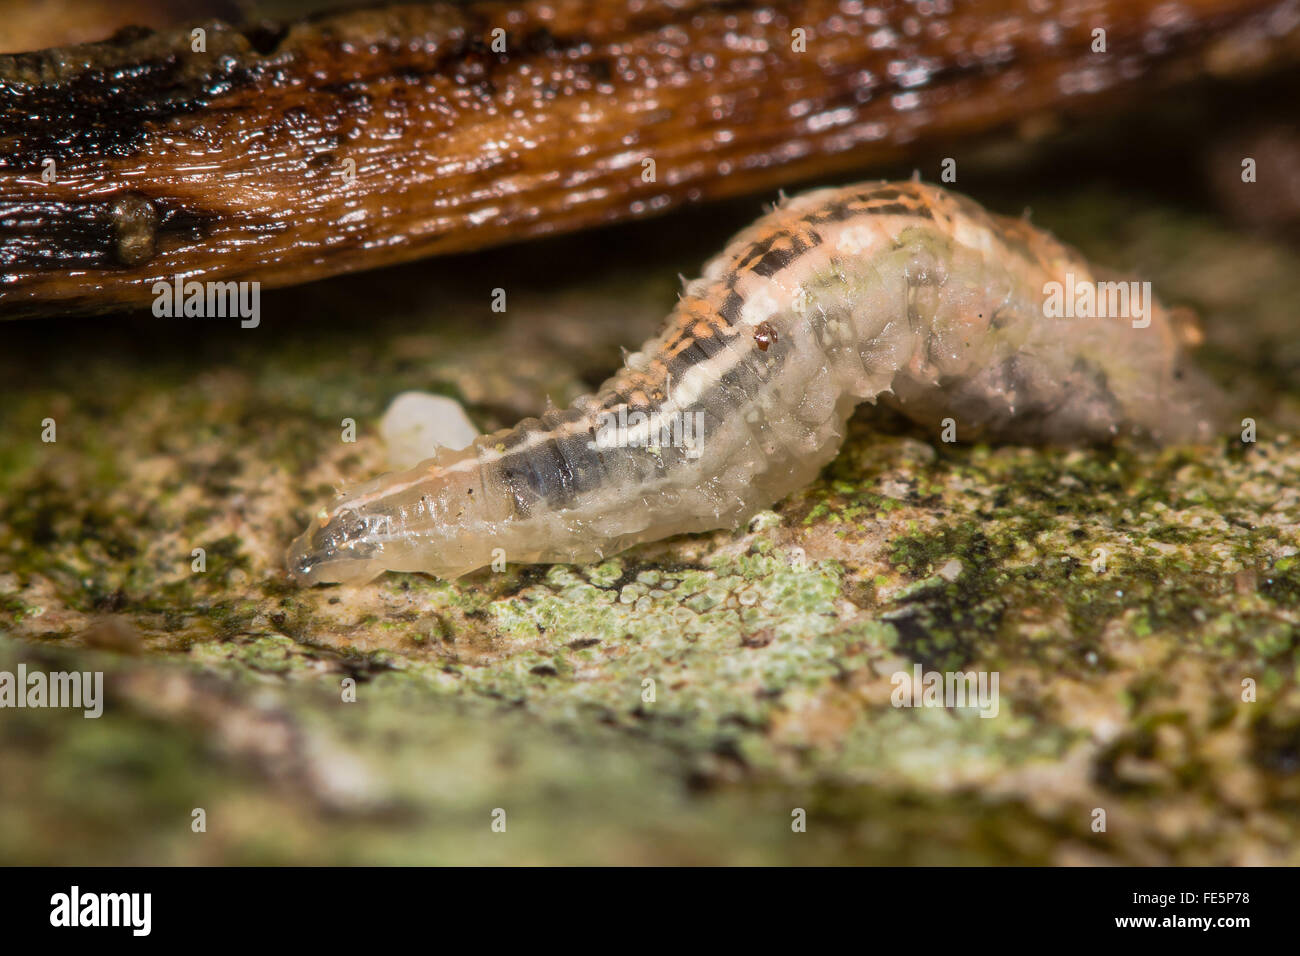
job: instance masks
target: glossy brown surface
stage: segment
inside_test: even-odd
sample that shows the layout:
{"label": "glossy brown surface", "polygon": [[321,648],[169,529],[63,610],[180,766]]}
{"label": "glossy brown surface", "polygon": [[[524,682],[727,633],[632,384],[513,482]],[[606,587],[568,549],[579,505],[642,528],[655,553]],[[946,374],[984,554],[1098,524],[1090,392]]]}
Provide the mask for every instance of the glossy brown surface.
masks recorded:
{"label": "glossy brown surface", "polygon": [[[883,4],[830,0],[789,3],[569,0],[545,2],[396,6],[322,17],[289,27],[238,31],[215,21],[206,25],[206,52],[193,52],[190,32],[124,35],[111,43],[0,58],[0,315],[99,310],[149,304],[153,282],[182,274],[207,280],[254,279],[277,285],[655,213],[682,202],[745,193],[804,177],[900,157],[926,144],[946,142],[1050,114],[1107,103],[1207,71],[1230,74],[1295,54],[1300,23],[1279,0],[936,0]],[[1092,52],[1096,28],[1106,30],[1106,53]],[[505,53],[492,50],[496,29],[504,31]],[[41,177],[52,158],[53,182]]]}

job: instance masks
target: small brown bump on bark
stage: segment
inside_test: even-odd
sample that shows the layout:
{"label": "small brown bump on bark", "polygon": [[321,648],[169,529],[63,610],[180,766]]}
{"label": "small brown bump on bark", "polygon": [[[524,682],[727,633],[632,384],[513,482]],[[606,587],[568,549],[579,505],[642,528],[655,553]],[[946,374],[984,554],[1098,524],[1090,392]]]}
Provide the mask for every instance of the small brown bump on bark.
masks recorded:
{"label": "small brown bump on bark", "polygon": [[110,212],[114,231],[114,242],[117,256],[123,265],[132,266],[146,262],[154,256],[158,216],[152,203],[138,193],[130,192],[122,195],[113,201]]}

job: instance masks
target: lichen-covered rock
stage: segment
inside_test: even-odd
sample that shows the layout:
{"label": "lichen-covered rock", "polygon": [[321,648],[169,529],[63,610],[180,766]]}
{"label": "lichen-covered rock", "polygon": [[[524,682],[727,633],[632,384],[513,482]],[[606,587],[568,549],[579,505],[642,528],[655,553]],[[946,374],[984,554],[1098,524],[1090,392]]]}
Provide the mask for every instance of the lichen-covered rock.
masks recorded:
{"label": "lichen-covered rock", "polygon": [[[1300,781],[1300,391],[1292,306],[1300,297],[1300,264],[1294,251],[1167,208],[1088,192],[1034,199],[1036,219],[1104,262],[1142,267],[1164,299],[1200,309],[1211,338],[1205,360],[1258,430],[1254,444],[1229,434],[1212,448],[1055,450],[945,443],[881,411],[857,416],[844,451],[815,484],[735,531],[658,542],[597,566],[507,567],[447,583],[417,575],[387,575],[366,588],[294,589],[280,569],[284,548],[331,489],[385,468],[377,424],[388,400],[404,388],[431,389],[461,400],[484,430],[572,399],[618,364],[618,346],[639,343],[671,305],[677,271],[692,272],[754,204],[441,264],[394,270],[264,296],[262,326],[146,317],[7,326],[0,373],[0,669],[103,670],[107,702],[99,720],[71,711],[0,709],[0,859],[26,863],[499,862],[1298,863]],[[893,706],[897,672],[997,672],[1001,692],[996,717],[975,710]],[[491,289],[505,286],[508,312],[490,312]],[[58,440],[42,442],[43,420],[54,419]]]}

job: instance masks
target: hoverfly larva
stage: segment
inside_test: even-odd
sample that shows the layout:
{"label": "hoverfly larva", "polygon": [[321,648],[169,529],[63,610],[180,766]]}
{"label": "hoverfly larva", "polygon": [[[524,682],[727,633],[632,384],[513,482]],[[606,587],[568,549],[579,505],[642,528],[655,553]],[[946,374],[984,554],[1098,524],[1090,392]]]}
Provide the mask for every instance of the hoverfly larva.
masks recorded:
{"label": "hoverfly larva", "polygon": [[[1055,290],[1094,285],[1094,272],[1080,255],[1024,221],[990,215],[968,199],[920,182],[878,182],[811,192],[784,202],[741,233],[689,284],[663,330],[597,391],[564,410],[554,410],[359,487],[322,511],[289,551],[289,569],[301,582],[364,581],[386,570],[422,571],[450,579],[489,564],[496,548],[518,563],[590,561],[666,536],[731,527],[809,482],[838,451],[849,416],[860,402],[883,399],[917,421],[934,425],[950,417],[966,436],[1054,442],[1096,442],[1124,435],[1163,441],[1204,440],[1212,434],[1206,399],[1213,389],[1187,362],[1184,346],[1196,337],[1191,324],[1152,301],[1126,301],[1128,315],[1061,316],[1048,306]],[[673,430],[681,420],[699,423],[686,443]],[[618,441],[599,440],[609,422],[618,421]]]}

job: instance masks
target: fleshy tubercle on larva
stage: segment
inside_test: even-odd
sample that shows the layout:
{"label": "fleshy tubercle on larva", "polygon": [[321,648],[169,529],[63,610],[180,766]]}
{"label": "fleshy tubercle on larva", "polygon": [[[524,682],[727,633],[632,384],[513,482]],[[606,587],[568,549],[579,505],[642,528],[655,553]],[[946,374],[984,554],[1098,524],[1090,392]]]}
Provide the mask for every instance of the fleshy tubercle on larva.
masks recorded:
{"label": "fleshy tubercle on larva", "polygon": [[[784,202],[732,240],[685,292],[663,329],[595,394],[400,472],[369,481],[321,511],[288,553],[289,570],[300,582],[364,581],[386,570],[422,571],[450,579],[487,565],[502,553],[510,563],[584,562],[674,534],[732,527],[812,480],[837,452],[851,411],[863,401],[884,401],[935,429],[951,418],[963,441],[982,436],[1051,443],[1101,442],[1128,436],[1161,442],[1206,440],[1215,433],[1210,410],[1215,389],[1189,364],[1185,349],[1194,336],[1185,314],[1173,315],[1135,284],[1102,284],[1079,254],[1021,220],[992,216],[966,198],[920,182],[879,182],[815,191]],[[1073,309],[1074,291],[1094,286],[1096,311]],[[1125,315],[1106,313],[1121,297]]]}

